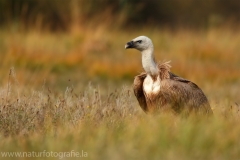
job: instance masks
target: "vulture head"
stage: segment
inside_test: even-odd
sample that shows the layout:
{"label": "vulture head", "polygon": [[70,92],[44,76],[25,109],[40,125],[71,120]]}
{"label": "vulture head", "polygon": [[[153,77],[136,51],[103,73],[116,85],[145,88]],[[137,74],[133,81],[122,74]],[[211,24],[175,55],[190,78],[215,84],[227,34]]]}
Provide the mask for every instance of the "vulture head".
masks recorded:
{"label": "vulture head", "polygon": [[153,56],[154,49],[153,44],[150,38],[149,38],[145,36],[140,36],[136,38],[135,38],[129,42],[126,43],[125,48],[126,49],[130,48],[134,48],[138,50],[142,53],[142,65],[147,74],[152,75],[158,75],[158,70],[156,62],[155,64],[154,54]]}
{"label": "vulture head", "polygon": [[144,36],[140,36],[136,38],[131,41],[126,43],[125,48],[125,49],[134,48],[142,52],[142,51],[150,49],[153,49],[153,44],[151,40],[152,39],[147,38],[149,37]]}

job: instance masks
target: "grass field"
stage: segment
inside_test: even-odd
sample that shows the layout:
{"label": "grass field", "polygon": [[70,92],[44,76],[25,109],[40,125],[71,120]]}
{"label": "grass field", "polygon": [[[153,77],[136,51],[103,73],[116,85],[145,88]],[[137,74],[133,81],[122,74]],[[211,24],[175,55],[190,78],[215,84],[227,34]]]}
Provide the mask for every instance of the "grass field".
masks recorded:
{"label": "grass field", "polygon": [[[61,157],[62,152],[78,152],[85,155],[84,159],[211,159],[240,159],[240,142],[239,138],[240,132],[239,120],[240,88],[240,55],[240,32],[231,28],[226,28],[202,30],[194,30],[180,29],[176,31],[156,28],[146,28],[137,30],[121,31],[117,29],[108,29],[102,26],[94,28],[83,28],[79,32],[59,33],[53,33],[34,31],[21,32],[13,28],[0,30],[0,112],[0,148],[2,157],[4,152],[56,152],[59,157],[52,157],[47,159],[74,159],[74,155]],[[162,113],[156,116],[146,115],[140,108],[133,93],[131,86],[134,76],[142,71],[140,52],[133,50],[125,50],[124,46],[126,42],[140,35],[147,35],[154,41],[156,60],[165,61],[171,60],[172,72],[196,83],[202,88],[210,102],[215,116],[207,119],[194,117],[184,118]],[[5,159],[27,159],[9,156]],[[42,157],[34,157],[34,159],[42,159]]]}

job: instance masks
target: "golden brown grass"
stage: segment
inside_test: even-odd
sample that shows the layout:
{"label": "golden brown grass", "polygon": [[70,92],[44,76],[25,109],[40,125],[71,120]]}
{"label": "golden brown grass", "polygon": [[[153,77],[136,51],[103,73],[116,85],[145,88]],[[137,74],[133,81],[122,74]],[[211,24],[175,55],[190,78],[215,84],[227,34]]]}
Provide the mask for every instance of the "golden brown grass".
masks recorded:
{"label": "golden brown grass", "polygon": [[[139,31],[128,31],[111,30],[100,27],[72,33],[41,33],[34,31],[23,33],[7,30],[0,30],[0,50],[1,54],[0,65],[0,112],[0,151],[50,151],[59,152],[75,150],[81,152],[81,150],[87,151],[89,159],[239,159],[239,140],[240,128],[238,124],[240,119],[239,114],[240,93],[239,88],[240,63],[239,50],[240,33],[225,28],[202,31],[193,31],[181,30],[172,32],[164,29],[150,29],[146,28]],[[140,108],[133,94],[131,86],[134,76],[142,71],[140,53],[133,50],[124,50],[124,43],[141,34],[149,36],[155,44],[155,54],[158,60],[172,60],[172,71],[178,75],[195,82],[200,86],[209,98],[215,116],[207,119],[201,119],[194,117],[184,118],[162,113],[163,114],[154,116],[146,115]],[[20,159],[16,157],[8,159]]]}

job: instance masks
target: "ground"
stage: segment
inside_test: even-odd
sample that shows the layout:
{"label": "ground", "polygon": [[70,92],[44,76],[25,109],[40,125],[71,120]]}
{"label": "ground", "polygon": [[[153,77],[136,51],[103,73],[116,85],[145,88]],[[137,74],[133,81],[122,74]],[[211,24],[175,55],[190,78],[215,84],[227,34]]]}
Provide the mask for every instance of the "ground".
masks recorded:
{"label": "ground", "polygon": [[[239,49],[240,33],[227,28],[216,28],[204,30],[187,30],[181,29],[173,31],[159,28],[147,29],[147,28],[136,31],[109,30],[100,27],[95,29],[86,29],[82,32],[66,33],[53,33],[34,31],[23,32],[9,28],[0,31],[0,50],[1,54],[0,83],[1,108],[0,117],[0,148],[2,158],[5,151],[34,152],[56,152],[56,156],[61,159],[61,152],[77,152],[84,158],[93,159],[196,159],[240,159],[239,151],[240,141],[239,113],[240,93],[239,86],[240,64]],[[214,117],[203,118],[175,116],[163,113],[154,116],[145,114],[140,108],[132,90],[133,77],[142,72],[140,52],[133,50],[124,50],[125,43],[140,35],[145,35],[151,38],[155,46],[156,60],[165,61],[171,60],[172,72],[194,82],[200,86],[208,98],[214,113]],[[73,153],[70,158],[66,153],[64,159],[73,159]],[[20,159],[16,156],[11,157],[7,159]],[[56,159],[53,155],[50,159]]]}

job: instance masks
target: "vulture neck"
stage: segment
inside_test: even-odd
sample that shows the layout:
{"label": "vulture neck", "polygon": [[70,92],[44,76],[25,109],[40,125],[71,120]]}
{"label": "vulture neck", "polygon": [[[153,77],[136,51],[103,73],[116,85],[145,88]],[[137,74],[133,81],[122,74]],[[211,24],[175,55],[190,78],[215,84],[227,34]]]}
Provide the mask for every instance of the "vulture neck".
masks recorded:
{"label": "vulture neck", "polygon": [[149,47],[148,49],[144,50],[140,53],[142,53],[142,63],[143,67],[147,74],[154,77],[158,75],[159,74],[157,65],[155,61],[154,54],[153,55],[154,50],[153,46]]}

